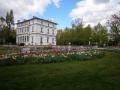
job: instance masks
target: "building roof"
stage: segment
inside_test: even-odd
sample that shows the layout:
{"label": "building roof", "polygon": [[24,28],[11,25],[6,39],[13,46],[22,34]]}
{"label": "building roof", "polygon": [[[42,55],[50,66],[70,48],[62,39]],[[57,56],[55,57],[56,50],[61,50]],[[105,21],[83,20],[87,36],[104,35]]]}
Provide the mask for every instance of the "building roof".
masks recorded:
{"label": "building roof", "polygon": [[52,23],[57,25],[58,24],[52,21],[43,19],[33,16],[33,18],[19,22],[15,23],[18,24],[19,24],[30,21],[35,19],[44,21]]}

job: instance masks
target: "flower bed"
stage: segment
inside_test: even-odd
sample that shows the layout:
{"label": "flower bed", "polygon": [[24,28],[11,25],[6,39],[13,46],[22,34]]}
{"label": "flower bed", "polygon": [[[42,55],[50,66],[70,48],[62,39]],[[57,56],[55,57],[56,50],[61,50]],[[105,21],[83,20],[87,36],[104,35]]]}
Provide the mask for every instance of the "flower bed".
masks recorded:
{"label": "flower bed", "polygon": [[8,65],[21,64],[37,64],[42,63],[40,64],[45,63],[56,63],[68,61],[80,61],[91,60],[97,58],[102,58],[104,56],[104,52],[96,50],[88,50],[90,51],[76,52],[69,52],[65,53],[67,52],[64,52],[60,53],[62,52],[56,53],[47,53],[37,54],[39,55],[35,54],[31,54],[31,56],[27,55],[19,56],[12,56],[8,58],[1,60],[0,61],[0,66]]}

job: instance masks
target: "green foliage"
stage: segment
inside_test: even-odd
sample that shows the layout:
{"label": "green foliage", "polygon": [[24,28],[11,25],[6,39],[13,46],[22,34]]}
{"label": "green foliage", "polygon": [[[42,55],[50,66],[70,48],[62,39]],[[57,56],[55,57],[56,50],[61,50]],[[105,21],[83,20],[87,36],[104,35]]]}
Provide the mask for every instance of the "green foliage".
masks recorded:
{"label": "green foliage", "polygon": [[18,64],[16,65],[23,64],[38,64],[42,63],[40,64],[45,63],[56,63],[68,61],[75,61],[73,60],[77,61],[81,61],[90,60],[94,58],[100,58],[104,56],[104,53],[103,52],[95,53],[95,54],[92,52],[87,53],[89,54],[85,53],[81,54],[73,53],[69,54],[65,54],[55,55],[57,56],[53,55],[50,55],[38,57],[20,57],[14,58],[16,57],[12,56],[9,58],[2,60],[0,60],[0,66],[11,65],[13,65]]}
{"label": "green foliage", "polygon": [[110,40],[114,42],[112,42],[114,46],[115,45],[119,45],[120,43],[120,10],[118,14],[116,14],[112,15],[109,21],[108,22],[109,26],[111,30],[109,31],[111,31],[111,35],[110,36],[112,40]]}
{"label": "green foliage", "polygon": [[10,10],[10,12],[7,12],[6,17],[6,22],[9,29],[10,31],[11,29],[11,25],[14,25],[14,19],[13,10]]}
{"label": "green foliage", "polygon": [[103,45],[107,43],[108,39],[107,33],[107,29],[104,25],[103,27],[99,22],[98,25],[95,26],[92,33],[92,40],[93,44],[97,43],[99,45]]}
{"label": "green foliage", "polygon": [[2,30],[0,32],[0,44],[9,44],[10,43],[15,44],[16,40],[16,31],[14,30],[10,31],[8,27],[6,26],[4,26]]}
{"label": "green foliage", "polygon": [[89,44],[94,45],[97,43],[99,44],[97,45],[102,45],[106,43],[107,43],[108,40],[107,35],[107,30],[105,26],[103,26],[99,23],[98,25],[93,28],[92,29],[90,25],[86,26],[88,27],[83,27],[82,25],[78,26],[75,26],[71,28],[67,28],[63,31],[59,32],[57,35],[57,44],[60,45],[68,45],[68,44],[70,41],[72,45],[91,45]]}
{"label": "green foliage", "polygon": [[87,60],[91,60],[92,57],[88,56],[83,54],[84,55],[75,54],[71,54],[67,56],[69,57],[66,59],[71,60],[75,60],[82,61]]}
{"label": "green foliage", "polygon": [[[14,25],[14,19],[13,10],[10,10],[9,14],[8,11],[6,15],[6,20],[7,26],[3,26],[0,31],[0,44],[15,44],[16,42],[16,31],[15,31],[13,27],[12,29],[12,25]],[[1,18],[0,19],[5,21],[5,19]]]}

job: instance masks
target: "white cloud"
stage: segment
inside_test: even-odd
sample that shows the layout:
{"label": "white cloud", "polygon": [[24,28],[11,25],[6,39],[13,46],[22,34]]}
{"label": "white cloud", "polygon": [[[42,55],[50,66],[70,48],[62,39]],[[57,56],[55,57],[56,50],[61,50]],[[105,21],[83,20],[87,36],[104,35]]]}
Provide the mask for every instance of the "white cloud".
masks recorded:
{"label": "white cloud", "polygon": [[97,4],[103,3],[107,3],[111,0],[95,0],[93,1]]}
{"label": "white cloud", "polygon": [[60,6],[60,4],[61,0],[53,0],[53,2],[58,9]]}
{"label": "white cloud", "polygon": [[43,15],[48,5],[52,4],[56,6],[58,9],[60,6],[60,4],[61,0],[0,0],[0,16],[5,16],[7,11],[10,11],[8,10],[13,9],[15,15],[15,19],[19,19],[28,18],[30,16],[34,16],[32,15],[39,16],[37,15],[41,16]]}
{"label": "white cloud", "polygon": [[75,8],[71,10],[73,11],[70,12],[70,17],[72,17],[72,19],[81,18],[83,18],[83,20],[85,24],[85,25],[90,24],[93,26],[97,24],[98,22],[102,22],[100,23],[105,24],[106,21],[110,16],[111,15],[119,11],[117,10],[120,10],[120,0],[84,0],[80,1],[77,3]]}

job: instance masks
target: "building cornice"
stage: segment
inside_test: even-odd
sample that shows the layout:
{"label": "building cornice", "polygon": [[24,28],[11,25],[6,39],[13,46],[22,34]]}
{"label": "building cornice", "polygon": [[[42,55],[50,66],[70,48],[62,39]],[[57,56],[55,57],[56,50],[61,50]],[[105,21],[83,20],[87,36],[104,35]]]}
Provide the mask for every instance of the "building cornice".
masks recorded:
{"label": "building cornice", "polygon": [[26,20],[25,20],[21,22],[15,23],[18,24],[25,23],[26,22],[37,19],[38,20],[47,22],[52,23],[56,25],[58,25],[58,24],[52,21],[47,20],[36,17],[33,17],[33,18]]}
{"label": "building cornice", "polygon": [[17,28],[26,27],[28,27],[34,25],[40,25],[46,27],[57,29],[56,27],[47,26],[42,24],[36,23],[32,24],[26,24],[21,26],[17,26]]}

